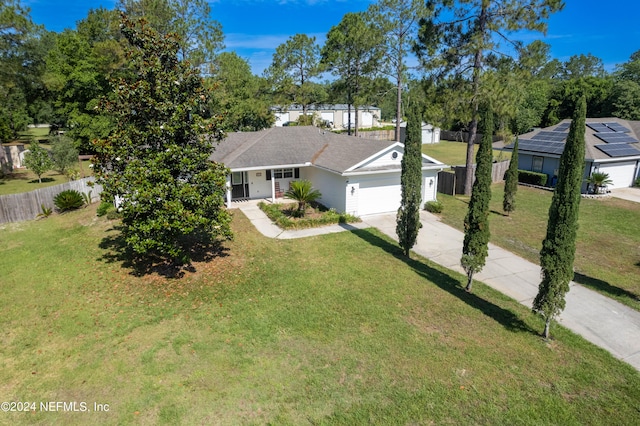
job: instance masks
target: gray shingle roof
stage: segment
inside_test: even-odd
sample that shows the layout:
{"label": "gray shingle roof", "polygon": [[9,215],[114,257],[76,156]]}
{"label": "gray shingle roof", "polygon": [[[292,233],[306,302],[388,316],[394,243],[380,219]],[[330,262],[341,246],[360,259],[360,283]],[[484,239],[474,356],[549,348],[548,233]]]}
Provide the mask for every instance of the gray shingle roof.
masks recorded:
{"label": "gray shingle roof", "polygon": [[276,166],[297,166],[309,163],[339,173],[343,173],[352,167],[395,144],[394,141],[373,140],[342,135],[309,126],[295,126],[291,127],[275,127],[255,132],[246,132],[230,133],[219,145],[210,158],[213,161],[221,162],[231,169],[246,169]]}

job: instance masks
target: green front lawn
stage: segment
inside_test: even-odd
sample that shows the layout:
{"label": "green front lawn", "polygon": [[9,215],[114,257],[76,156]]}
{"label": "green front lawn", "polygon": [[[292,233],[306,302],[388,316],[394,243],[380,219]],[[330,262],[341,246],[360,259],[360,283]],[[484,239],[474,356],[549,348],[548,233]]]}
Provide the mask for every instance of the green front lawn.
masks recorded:
{"label": "green front lawn", "polygon": [[418,257],[406,260],[395,243],[373,229],[294,240],[275,240],[262,237],[240,211],[234,213],[235,240],[225,244],[218,257],[197,263],[181,277],[165,278],[152,270],[134,272],[113,249],[119,242],[112,228],[118,223],[95,217],[96,206],[34,222],[4,225],[0,233],[1,306],[0,387],[5,401],[59,401],[109,404],[109,412],[47,412],[1,413],[3,422],[14,424],[294,424],[563,424],[640,424],[640,373],[563,328],[553,328],[555,339],[547,343],[538,336],[543,324],[529,309],[478,283],[473,294],[463,292],[464,277]]}
{"label": "green front lawn", "polygon": [[[575,281],[602,293],[640,311],[640,229],[640,204],[614,198],[581,199],[578,237],[575,264]],[[553,192],[519,186],[516,201],[516,211],[509,216],[505,216],[502,211],[503,183],[492,185],[492,194],[490,222],[491,242],[517,254],[535,263],[539,263],[539,254],[546,231],[548,211]],[[438,193],[438,200],[445,206],[441,215],[443,222],[462,230],[468,204],[468,198],[461,196],[453,197]]]}

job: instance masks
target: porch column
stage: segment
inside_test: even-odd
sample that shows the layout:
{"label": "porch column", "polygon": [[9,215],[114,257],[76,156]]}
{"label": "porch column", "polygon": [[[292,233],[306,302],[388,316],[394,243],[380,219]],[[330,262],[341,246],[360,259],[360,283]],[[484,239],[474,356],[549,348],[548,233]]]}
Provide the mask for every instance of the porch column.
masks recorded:
{"label": "porch column", "polygon": [[230,209],[231,207],[232,196],[231,185],[231,175],[227,175],[226,178],[226,194],[227,208]]}
{"label": "porch column", "polygon": [[271,191],[272,195],[271,199],[272,203],[275,203],[276,199],[275,190],[275,177],[272,169],[271,172]]}

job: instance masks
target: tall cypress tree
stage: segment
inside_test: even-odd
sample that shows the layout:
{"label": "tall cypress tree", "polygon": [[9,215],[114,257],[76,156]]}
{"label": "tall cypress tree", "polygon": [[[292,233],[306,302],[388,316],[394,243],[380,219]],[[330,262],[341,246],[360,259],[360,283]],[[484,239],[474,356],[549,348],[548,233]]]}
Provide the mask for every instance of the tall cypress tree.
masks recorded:
{"label": "tall cypress tree", "polygon": [[418,106],[414,104],[410,108],[408,118],[404,152],[401,164],[401,205],[398,211],[396,232],[399,238],[399,243],[405,255],[408,256],[416,241],[419,230],[422,226],[420,219],[420,211],[422,180],[421,124],[421,117],[418,111]]}
{"label": "tall cypress tree", "polygon": [[491,192],[493,115],[491,104],[487,103],[482,110],[481,121],[483,136],[476,157],[475,181],[473,186],[467,214],[464,221],[465,233],[461,263],[467,275],[467,282],[466,291],[471,292],[474,273],[479,272],[484,267],[486,258],[488,254],[488,244],[490,236],[488,217]]}
{"label": "tall cypress tree", "polygon": [[506,173],[504,189],[503,210],[508,214],[513,211],[515,211],[516,205],[515,197],[517,192],[518,186],[518,137],[516,137],[513,148],[509,167]]}
{"label": "tall cypress tree", "polygon": [[584,96],[578,100],[571,125],[565,148],[560,160],[558,180],[549,210],[547,231],[540,254],[540,258],[542,270],[542,280],[539,286],[539,291],[533,303],[533,310],[540,313],[545,319],[544,337],[548,339],[550,323],[565,308],[565,295],[569,290],[569,284],[574,275],[573,266],[575,254],[579,207],[581,196],[581,188],[583,179],[585,158],[585,137],[586,101]]}

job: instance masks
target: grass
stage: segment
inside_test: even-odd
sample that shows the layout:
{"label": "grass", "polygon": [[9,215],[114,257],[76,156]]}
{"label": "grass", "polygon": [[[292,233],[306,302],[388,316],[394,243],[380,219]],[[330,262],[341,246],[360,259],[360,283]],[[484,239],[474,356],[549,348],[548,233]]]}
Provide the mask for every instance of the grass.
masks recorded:
{"label": "grass", "polygon": [[[574,264],[575,270],[575,281],[623,303],[640,311],[640,281],[637,276],[640,271],[640,229],[637,225],[640,221],[640,204],[615,198],[581,199],[576,256]],[[492,189],[492,198],[490,206],[492,213],[490,217],[491,242],[523,257],[535,263],[539,263],[539,254],[546,231],[548,211],[553,192],[519,186],[516,201],[516,211],[507,217],[502,213],[503,184],[493,184]],[[469,200],[462,196],[453,197],[438,193],[438,198],[444,207],[441,215],[443,222],[462,230]]]}
{"label": "grass", "polygon": [[[427,155],[440,161],[448,165],[464,165],[466,162],[466,152],[467,144],[465,143],[449,141],[441,141],[440,143],[434,144],[426,144],[422,146],[422,152]],[[498,161],[506,160],[510,158],[510,153],[494,150],[493,153],[494,159]],[[474,153],[477,153],[478,147],[480,145],[474,145]]]}
{"label": "grass", "polygon": [[[27,169],[24,168],[20,169],[15,169],[12,173],[5,177],[0,179],[0,195],[14,194],[32,191],[37,189],[60,184],[65,183],[69,181],[68,177],[56,171],[50,171],[42,175],[42,183],[39,183],[37,175]],[[90,160],[84,160],[80,162],[80,178],[84,177],[91,176]]]}
{"label": "grass", "polygon": [[197,264],[181,278],[169,279],[153,274],[137,274],[111,253],[115,223],[95,216],[95,207],[35,222],[5,225],[0,233],[1,306],[0,363],[0,392],[7,401],[68,401],[109,404],[109,412],[54,412],[2,413],[2,421],[13,424],[56,423],[79,424],[349,424],[640,424],[640,374],[627,365],[561,327],[553,329],[555,340],[545,342],[538,335],[543,323],[526,308],[479,283],[471,295],[463,291],[463,277],[420,258],[404,259],[397,245],[375,230],[345,232],[298,240],[273,240],[262,237],[239,211],[234,214],[235,241],[227,243],[219,258]]}
{"label": "grass", "polygon": [[43,140],[49,138],[49,127],[44,127],[42,128],[29,128],[23,132],[19,132],[19,140],[28,143],[32,137],[38,140]]}

